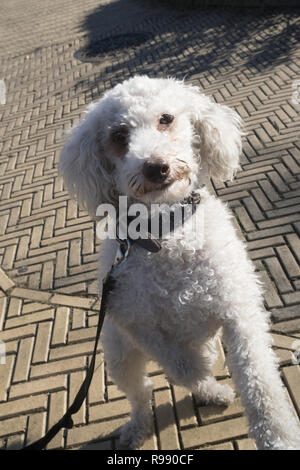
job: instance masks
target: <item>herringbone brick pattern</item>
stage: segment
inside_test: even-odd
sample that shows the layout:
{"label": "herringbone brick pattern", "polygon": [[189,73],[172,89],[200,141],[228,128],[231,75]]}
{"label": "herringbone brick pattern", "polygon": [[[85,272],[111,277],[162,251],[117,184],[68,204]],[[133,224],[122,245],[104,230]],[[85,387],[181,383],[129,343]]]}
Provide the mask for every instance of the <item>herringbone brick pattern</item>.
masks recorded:
{"label": "herringbone brick pattern", "polygon": [[[20,1],[14,0],[2,8],[0,79],[5,81],[7,92],[6,104],[0,106],[0,263],[4,271],[0,275],[0,339],[6,348],[6,364],[0,364],[0,438],[4,447],[18,447],[37,438],[62,415],[82,381],[91,352],[97,319],[97,243],[94,224],[68,195],[57,173],[57,162],[65,131],[78,121],[87,104],[116,83],[136,73],[183,78],[198,85],[218,102],[229,104],[244,118],[247,134],[244,139],[242,167],[234,182],[223,184],[212,181],[211,189],[232,207],[237,228],[248,244],[249,252],[264,282],[266,308],[271,311],[275,344],[281,361],[283,379],[296,411],[300,414],[300,371],[292,356],[300,342],[300,245],[299,240],[300,218],[299,121],[300,99],[297,12],[255,12],[193,11],[173,10],[139,1],[46,1],[42,10],[36,0],[28,0],[26,9],[18,8]],[[253,448],[253,442],[248,440],[243,411],[238,400],[227,409],[198,406],[193,397],[181,389],[169,385],[157,365],[151,364],[149,371],[155,384],[153,407],[154,437],[144,444],[144,449],[209,448],[236,449]],[[87,402],[76,418],[74,428],[59,435],[48,448],[118,448],[118,430],[128,418],[128,403],[108,377],[99,351],[97,371]],[[152,33],[152,39],[133,50],[111,51],[101,57],[98,63],[83,63],[74,58],[74,52],[93,39],[126,31],[146,31]],[[224,354],[220,345],[221,358],[214,370],[219,380],[231,381],[222,361]]]}
{"label": "herringbone brick pattern", "polygon": [[[59,420],[71,403],[83,380],[92,351],[98,316],[99,302],[96,297],[86,298],[16,287],[12,281],[1,270],[0,324],[2,328],[0,338],[6,349],[6,359],[0,366],[1,387],[0,394],[0,440],[2,448],[12,449],[18,448],[43,436],[46,430]],[[170,385],[156,363],[149,363],[148,371],[154,384],[153,403],[153,421],[154,435],[145,442],[142,449],[177,449],[184,448],[215,449],[256,449],[253,441],[247,437],[247,423],[238,397],[230,407],[199,406],[192,395],[182,388]],[[100,344],[95,373],[87,400],[75,416],[73,429],[60,432],[46,448],[119,449],[118,438],[120,428],[129,418],[129,405],[125,397],[111,381],[105,370]],[[289,393],[297,411],[300,412],[300,399],[299,394],[300,378],[299,367],[291,364],[292,355],[299,346],[300,341],[293,336],[274,334],[274,343],[283,368],[283,376]],[[232,383],[229,373],[224,363],[225,359],[223,349],[219,343],[220,357],[214,367],[214,375],[224,383]]]}

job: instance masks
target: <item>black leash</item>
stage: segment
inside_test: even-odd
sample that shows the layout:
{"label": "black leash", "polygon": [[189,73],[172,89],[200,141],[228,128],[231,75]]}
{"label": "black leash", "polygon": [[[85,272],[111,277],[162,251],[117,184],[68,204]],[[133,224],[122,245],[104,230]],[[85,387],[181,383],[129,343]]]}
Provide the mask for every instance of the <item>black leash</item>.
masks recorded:
{"label": "black leash", "polygon": [[[104,321],[108,298],[114,287],[115,282],[112,274],[115,264],[113,264],[109,272],[103,282],[102,296],[94,348],[91,361],[84,381],[81,386],[72,404],[61,419],[49,429],[45,436],[29,445],[22,448],[21,450],[43,450],[46,446],[57,434],[63,428],[71,429],[74,425],[72,415],[78,412],[81,407],[83,402],[87,396],[90,384],[93,377],[97,352],[97,347]],[[157,252],[162,248],[157,239],[155,239],[149,230],[145,239],[141,238],[134,240],[128,239],[122,240],[117,237],[119,245],[116,257],[116,263],[118,264],[127,258],[130,252],[131,245],[135,243],[150,252]],[[182,202],[183,206],[188,204],[192,204],[192,210],[189,216],[193,215],[201,200],[200,194],[192,191],[191,195]],[[174,222],[174,216],[171,220],[170,232],[174,231],[175,227]],[[182,219],[183,224],[186,219]]]}
{"label": "black leash", "polygon": [[80,388],[72,404],[61,419],[52,427],[48,431],[45,436],[20,450],[43,450],[47,445],[62,428],[72,429],[74,423],[73,422],[72,415],[78,412],[87,395],[94,371],[97,351],[97,347],[105,316],[108,297],[109,293],[113,290],[114,285],[114,281],[112,274],[113,266],[103,283],[103,287],[101,304],[94,347],[92,357],[85,379]]}

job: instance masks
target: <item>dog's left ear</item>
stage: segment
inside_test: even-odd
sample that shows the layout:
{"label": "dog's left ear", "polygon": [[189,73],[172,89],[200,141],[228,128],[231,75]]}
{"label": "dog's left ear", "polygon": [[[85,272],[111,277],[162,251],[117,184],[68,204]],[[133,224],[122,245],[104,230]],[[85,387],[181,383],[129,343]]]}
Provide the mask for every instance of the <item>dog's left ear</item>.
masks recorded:
{"label": "dog's left ear", "polygon": [[221,181],[232,180],[235,174],[240,167],[239,162],[242,146],[242,140],[241,138],[244,133],[242,129],[242,120],[236,112],[227,106],[214,103],[210,98],[199,92],[196,88],[192,87],[193,103],[194,109],[192,119],[195,127],[195,131],[199,139],[199,156],[201,160],[201,164],[208,172],[210,176]]}

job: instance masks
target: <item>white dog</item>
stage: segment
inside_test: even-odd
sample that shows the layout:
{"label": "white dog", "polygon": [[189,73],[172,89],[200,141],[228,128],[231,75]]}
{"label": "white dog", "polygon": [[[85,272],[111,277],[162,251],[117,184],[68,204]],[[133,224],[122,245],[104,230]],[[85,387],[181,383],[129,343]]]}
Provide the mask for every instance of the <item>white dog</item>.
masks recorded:
{"label": "white dog", "polygon": [[[287,399],[278,371],[278,361],[271,347],[272,341],[267,318],[263,307],[261,288],[243,243],[237,238],[228,208],[204,188],[199,190],[201,201],[196,210],[200,215],[200,238],[192,237],[192,224],[195,213],[171,236],[159,240],[162,248],[158,253],[150,253],[137,245],[132,246],[130,257],[114,269],[115,287],[110,296],[103,334],[105,357],[111,377],[128,398],[132,408],[131,419],[122,430],[120,442],[133,448],[139,447],[151,430],[151,380],[145,375],[145,365],[150,358],[156,361],[164,368],[170,382],[189,388],[201,402],[226,405],[233,401],[234,393],[231,388],[216,381],[211,372],[211,368],[216,359],[215,341],[221,326],[228,349],[228,363],[248,417],[250,432],[260,449],[300,449],[300,434],[297,420]],[[130,202],[179,204],[204,182],[208,174],[222,181],[232,179],[239,166],[239,157],[241,150],[241,119],[234,111],[225,106],[217,104],[194,87],[172,79],[152,79],[145,76],[136,76],[106,92],[100,101],[89,106],[87,115],[72,131],[60,157],[60,170],[70,194],[78,199],[93,218],[100,203],[110,203],[117,207],[119,195],[127,196]],[[114,259],[117,241],[108,239],[102,243],[100,258],[100,280],[104,278]]]}

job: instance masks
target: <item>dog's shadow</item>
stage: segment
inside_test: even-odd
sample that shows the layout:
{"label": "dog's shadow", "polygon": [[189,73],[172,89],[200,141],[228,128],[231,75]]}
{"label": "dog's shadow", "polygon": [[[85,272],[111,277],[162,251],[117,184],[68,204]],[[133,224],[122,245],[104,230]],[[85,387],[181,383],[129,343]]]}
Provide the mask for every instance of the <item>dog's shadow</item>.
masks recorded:
{"label": "dog's shadow", "polygon": [[[175,402],[175,405],[170,403],[164,403],[154,408],[153,415],[153,431],[154,435],[159,435],[159,433],[176,423],[179,433],[181,429],[190,427],[190,424],[186,424],[185,420],[190,420],[193,416],[200,425],[202,420],[200,419],[198,409],[203,406],[205,410],[206,419],[217,414],[221,418],[223,413],[227,410],[226,406],[209,405],[205,406],[198,403],[193,399],[193,406],[191,406],[191,399],[188,395],[183,398]],[[111,432],[105,435],[101,434],[101,428],[103,421],[98,422],[100,434],[95,438],[77,447],[78,450],[115,450],[122,451],[129,450],[129,447],[121,446],[119,439],[123,424],[115,429]],[[22,450],[24,443],[17,437],[5,446],[0,448],[0,450],[10,450],[15,451]],[[120,418],[124,418],[129,421],[129,413],[120,415]],[[63,450],[61,449],[52,449],[55,450]]]}
{"label": "dog's shadow", "polygon": [[[153,417],[153,433],[157,435],[164,430],[176,423],[177,428],[180,434],[180,429],[190,427],[190,424],[185,424],[184,421],[194,417],[199,424],[201,424],[201,419],[199,419],[198,407],[205,407],[206,419],[217,414],[221,420],[222,415],[228,408],[227,406],[213,405],[202,405],[193,399],[193,406],[191,406],[190,396],[187,395],[180,400],[176,401],[176,404],[166,403],[160,405],[154,408]],[[100,434],[90,442],[83,444],[80,448],[80,450],[128,450],[131,448],[122,446],[119,441],[120,436],[123,425],[121,425],[111,432],[111,433],[104,436]],[[101,422],[99,422],[99,430],[101,430]],[[130,418],[128,414],[128,422]]]}

